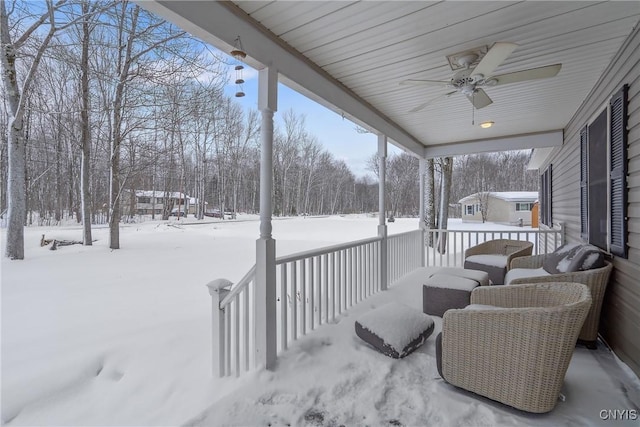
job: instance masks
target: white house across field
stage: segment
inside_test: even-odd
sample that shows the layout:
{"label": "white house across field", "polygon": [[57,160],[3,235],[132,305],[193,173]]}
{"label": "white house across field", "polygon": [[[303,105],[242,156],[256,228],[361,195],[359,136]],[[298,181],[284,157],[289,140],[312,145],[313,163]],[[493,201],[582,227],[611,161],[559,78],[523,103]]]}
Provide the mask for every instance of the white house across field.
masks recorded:
{"label": "white house across field", "polygon": [[524,191],[515,191],[511,192],[485,192],[475,193],[464,198],[459,201],[462,208],[462,221],[474,221],[483,222],[482,210],[486,208],[486,216],[485,220],[496,223],[512,225],[532,225],[532,210],[536,201],[538,200],[538,192]]}

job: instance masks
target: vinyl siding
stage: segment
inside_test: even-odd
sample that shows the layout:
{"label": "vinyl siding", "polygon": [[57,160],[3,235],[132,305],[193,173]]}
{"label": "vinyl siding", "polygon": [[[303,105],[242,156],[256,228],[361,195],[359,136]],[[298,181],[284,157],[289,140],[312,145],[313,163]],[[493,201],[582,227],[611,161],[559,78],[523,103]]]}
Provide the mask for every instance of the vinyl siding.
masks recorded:
{"label": "vinyl siding", "polygon": [[565,223],[566,241],[580,242],[580,130],[605,108],[611,96],[625,84],[629,84],[628,123],[628,174],[627,178],[628,194],[628,259],[613,257],[614,271],[605,296],[600,328],[600,333],[616,354],[640,376],[640,310],[640,283],[637,279],[640,275],[640,30],[637,26],[596,85],[564,130],[565,144],[553,152],[547,162],[553,164],[552,200],[553,204],[553,223]]}

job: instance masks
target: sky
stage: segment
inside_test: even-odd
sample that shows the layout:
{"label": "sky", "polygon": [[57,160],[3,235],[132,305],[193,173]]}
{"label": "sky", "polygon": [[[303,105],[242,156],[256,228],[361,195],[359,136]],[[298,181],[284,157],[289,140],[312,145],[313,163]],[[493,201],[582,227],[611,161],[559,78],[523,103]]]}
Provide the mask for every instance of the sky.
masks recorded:
{"label": "sky", "polygon": [[[274,117],[277,126],[280,121],[283,113],[291,109],[299,115],[304,115],[307,130],[318,138],[319,142],[336,158],[344,160],[356,176],[373,175],[366,167],[367,160],[377,152],[377,136],[371,133],[363,134],[357,132],[355,124],[323,106],[282,84],[278,84],[278,110]],[[242,77],[246,81],[242,86],[245,96],[234,99],[246,109],[258,109],[257,101],[258,93],[258,72],[245,64]],[[232,78],[225,89],[227,95],[234,96],[238,88]],[[402,151],[391,144],[387,144],[389,154],[396,154]],[[229,57],[231,63],[230,68],[234,66],[234,59]],[[235,72],[231,71],[235,77]]]}

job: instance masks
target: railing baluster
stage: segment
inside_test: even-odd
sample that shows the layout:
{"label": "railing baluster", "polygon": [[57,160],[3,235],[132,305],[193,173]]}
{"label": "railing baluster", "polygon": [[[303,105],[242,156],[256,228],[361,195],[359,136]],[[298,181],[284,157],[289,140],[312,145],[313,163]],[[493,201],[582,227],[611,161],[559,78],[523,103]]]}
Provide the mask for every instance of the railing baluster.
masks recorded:
{"label": "railing baluster", "polygon": [[291,262],[291,276],[292,280],[291,301],[291,316],[292,342],[297,340],[298,320],[297,299],[298,295],[297,282],[297,261]]}
{"label": "railing baluster", "polygon": [[[243,291],[244,297],[244,343],[245,353],[244,351],[245,359],[245,371],[248,371],[250,368],[250,322],[249,323],[250,317],[249,318],[250,309],[249,288],[247,288]],[[286,340],[286,333],[285,335],[284,335]]]}
{"label": "railing baluster", "polygon": [[[325,313],[325,321],[328,322],[329,320],[329,297],[328,292],[329,294],[328,283],[329,268],[328,256],[326,253],[323,257],[323,287],[324,293],[323,300],[323,306]],[[322,316],[320,316],[320,324],[322,324]]]}
{"label": "railing baluster", "polygon": [[281,348],[283,351],[287,349],[288,345],[287,340],[288,333],[287,332],[287,263],[281,265],[281,314]]}
{"label": "railing baluster", "polygon": [[240,373],[240,306],[239,295],[236,295],[233,305],[234,309],[234,313],[235,339],[235,374],[237,378]]}
{"label": "railing baluster", "polygon": [[301,336],[305,336],[307,332],[306,327],[307,322],[306,307],[306,287],[307,283],[306,274],[306,265],[307,259],[303,259],[301,262],[301,282],[300,286],[301,296],[301,314],[300,312],[301,320]]}
{"label": "railing baluster", "polygon": [[232,329],[231,320],[231,303],[226,306],[225,313],[225,323],[227,326],[225,333],[225,376],[231,374],[231,327]]}
{"label": "railing baluster", "polygon": [[[309,307],[311,312],[310,321],[310,329],[313,330],[315,329],[316,298],[316,281],[319,282],[320,268],[320,257],[309,258],[309,279],[310,283],[309,298],[310,302]],[[314,274],[315,260],[317,260],[317,268],[315,277],[314,279]]]}
{"label": "railing baluster", "polygon": [[339,294],[335,294],[338,287],[338,283],[337,268],[336,261],[339,256],[339,252],[332,252],[332,268],[331,272],[332,284],[332,295],[333,299],[332,310],[332,320],[335,321],[337,309],[335,305],[339,303]]}

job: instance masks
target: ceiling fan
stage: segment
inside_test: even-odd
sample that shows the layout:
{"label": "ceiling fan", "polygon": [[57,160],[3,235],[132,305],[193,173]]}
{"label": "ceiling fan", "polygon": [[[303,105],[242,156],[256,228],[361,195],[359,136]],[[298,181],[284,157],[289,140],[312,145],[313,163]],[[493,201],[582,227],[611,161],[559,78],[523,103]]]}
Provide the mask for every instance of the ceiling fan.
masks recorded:
{"label": "ceiling fan", "polygon": [[[436,97],[414,108],[409,112],[418,112],[437,100],[459,92],[466,96],[476,109],[484,108],[493,102],[483,88],[557,76],[563,64],[557,64],[522,70],[505,74],[493,75],[494,70],[519,46],[517,44],[505,42],[496,42],[487,52],[486,47],[471,50],[448,56],[452,69],[459,69],[449,81],[431,80],[417,80],[411,79],[400,82],[401,85],[422,86],[441,86],[454,90]],[[477,61],[477,65],[473,66]]]}

